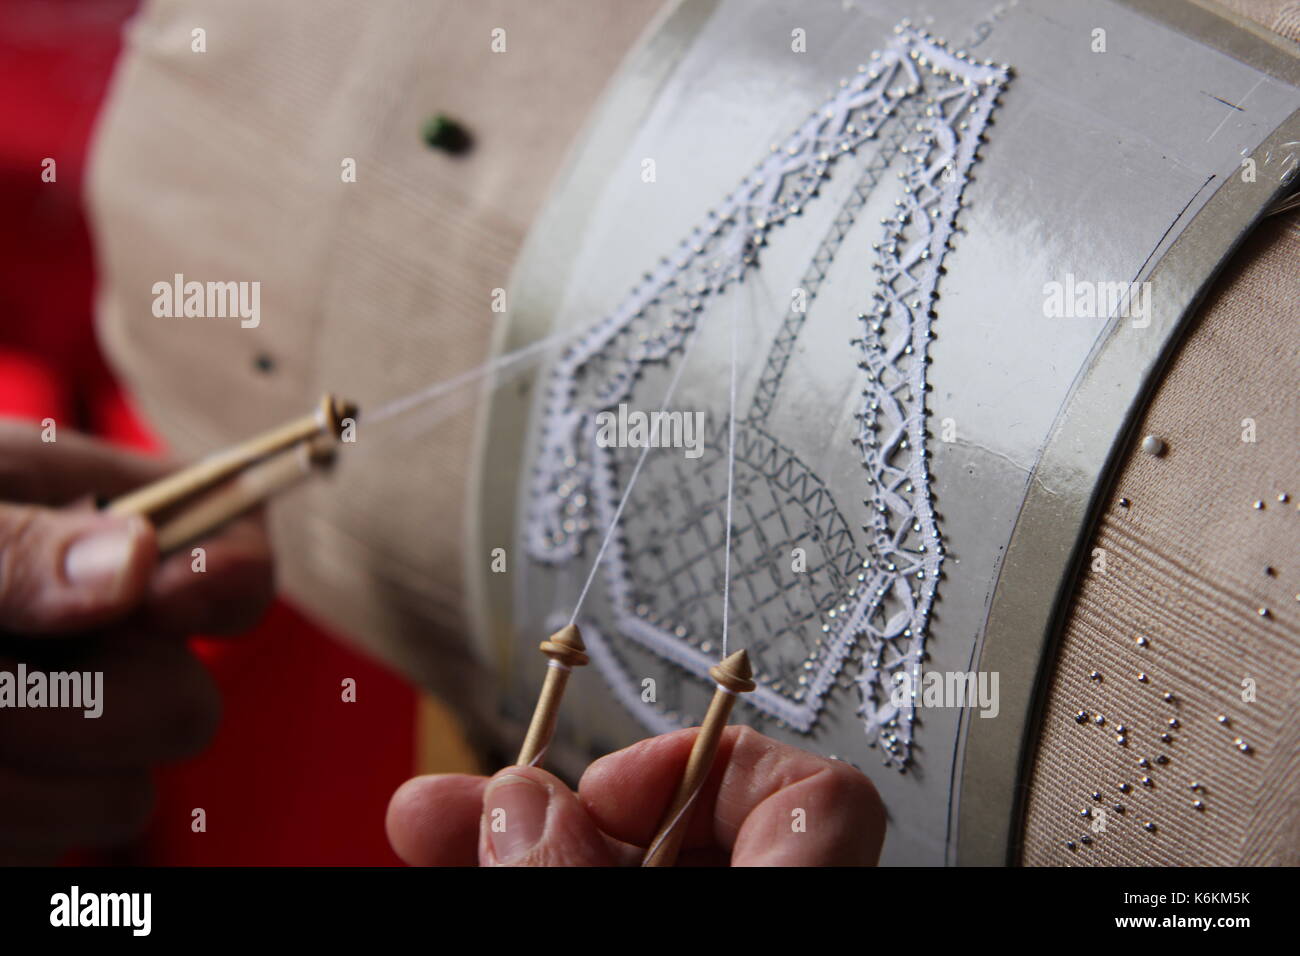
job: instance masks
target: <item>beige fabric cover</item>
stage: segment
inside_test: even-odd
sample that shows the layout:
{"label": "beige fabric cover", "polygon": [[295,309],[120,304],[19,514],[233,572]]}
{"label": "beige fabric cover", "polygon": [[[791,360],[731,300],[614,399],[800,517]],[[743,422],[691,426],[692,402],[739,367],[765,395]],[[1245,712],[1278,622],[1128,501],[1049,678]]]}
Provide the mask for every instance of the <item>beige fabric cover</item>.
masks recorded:
{"label": "beige fabric cover", "polygon": [[[345,455],[330,487],[318,482],[275,507],[282,588],[341,635],[358,641],[465,711],[495,703],[470,657],[462,623],[464,509],[474,415],[461,413],[429,431],[419,416],[367,431],[363,410],[481,364],[501,315],[491,312],[492,290],[504,287],[523,236],[608,77],[659,6],[659,0],[511,2],[500,0],[421,2],[326,0],[162,0],[146,3],[127,31],[125,50],[99,130],[90,194],[101,269],[99,310],[102,341],[150,419],[182,457],[201,455],[307,410],[328,389],[362,403],[358,446]],[[261,281],[261,325],[245,330],[233,319],[161,319],[151,315],[152,285],[177,273],[194,280]],[[472,153],[455,158],[427,147],[419,135],[426,119],[440,111],[461,120],[476,140]],[[205,29],[207,53],[191,52],[193,29]],[[357,183],[342,182],[343,159],[357,162]],[[493,29],[505,29],[506,52],[491,52]],[[263,353],[275,362],[269,375],[254,366]],[[473,407],[476,391],[467,388],[461,408]]]}

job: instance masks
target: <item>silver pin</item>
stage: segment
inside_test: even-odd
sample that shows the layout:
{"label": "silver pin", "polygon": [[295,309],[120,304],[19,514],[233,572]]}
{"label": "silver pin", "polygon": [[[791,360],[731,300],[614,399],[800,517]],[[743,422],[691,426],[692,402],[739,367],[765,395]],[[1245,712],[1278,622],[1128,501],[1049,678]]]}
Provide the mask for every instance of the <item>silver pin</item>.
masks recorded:
{"label": "silver pin", "polygon": [[1164,440],[1154,435],[1147,435],[1142,442],[1141,447],[1144,452],[1155,457],[1160,457],[1165,453],[1167,446]]}

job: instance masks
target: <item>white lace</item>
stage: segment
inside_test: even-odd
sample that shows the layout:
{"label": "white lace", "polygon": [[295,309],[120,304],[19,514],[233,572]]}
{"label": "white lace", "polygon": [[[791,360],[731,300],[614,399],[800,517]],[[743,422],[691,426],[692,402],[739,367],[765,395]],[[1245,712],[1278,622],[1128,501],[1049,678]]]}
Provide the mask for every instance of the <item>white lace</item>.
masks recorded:
{"label": "white lace", "polygon": [[[858,342],[865,382],[859,439],[873,510],[868,557],[857,555],[845,528],[851,570],[846,589],[822,620],[823,646],[803,663],[804,680],[796,691],[783,685],[784,675],[763,675],[746,702],[803,732],[811,731],[853,647],[861,647],[860,712],[871,741],[880,743],[887,763],[904,768],[911,756],[914,704],[891,704],[894,675],[907,669],[919,688],[928,619],[943,558],[942,542],[932,506],[925,443],[926,358],[942,261],[951,243],[956,215],[984,128],[1010,75],[1007,67],[976,61],[905,23],[894,38],[762,161],[723,202],[606,317],[569,347],[550,373],[525,533],[526,552],[537,561],[560,565],[580,557],[587,534],[609,530],[620,497],[613,451],[594,442],[595,415],[626,400],[645,365],[672,361],[707,304],[756,268],[765,235],[814,200],[836,160],[880,135],[903,108],[912,127],[900,129],[897,142],[908,158],[895,218],[887,220],[877,254],[874,308],[864,316],[864,335]],[[623,528],[613,534],[604,563],[608,597],[620,634],[703,679],[717,658],[699,643],[637,612]],[[757,397],[752,419],[759,421],[789,355],[775,348],[768,362],[776,377]],[[627,680],[613,655],[593,646],[593,659],[611,684]],[[805,495],[829,495],[814,474],[799,478]],[[645,720],[645,706],[637,699],[632,711]],[[857,196],[859,209],[874,180]]]}

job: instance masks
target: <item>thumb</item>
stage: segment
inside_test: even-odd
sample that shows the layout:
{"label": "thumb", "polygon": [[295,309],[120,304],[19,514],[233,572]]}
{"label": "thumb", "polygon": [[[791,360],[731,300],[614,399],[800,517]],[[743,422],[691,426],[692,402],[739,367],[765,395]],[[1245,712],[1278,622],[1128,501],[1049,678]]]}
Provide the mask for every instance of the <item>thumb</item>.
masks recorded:
{"label": "thumb", "polygon": [[510,767],[494,776],[484,792],[479,854],[481,865],[522,866],[609,866],[615,863],[604,839],[585,809],[562,781],[542,769],[526,767]]}
{"label": "thumb", "polygon": [[51,509],[24,505],[0,504],[0,630],[36,633],[66,631],[89,627],[126,614],[141,598],[157,556],[152,527],[142,518],[112,516],[92,511]]}

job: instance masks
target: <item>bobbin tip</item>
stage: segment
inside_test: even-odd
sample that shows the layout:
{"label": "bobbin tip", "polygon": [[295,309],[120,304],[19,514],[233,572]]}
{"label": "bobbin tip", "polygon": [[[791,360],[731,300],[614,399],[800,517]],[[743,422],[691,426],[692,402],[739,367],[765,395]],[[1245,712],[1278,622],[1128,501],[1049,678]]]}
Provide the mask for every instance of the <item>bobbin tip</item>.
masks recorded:
{"label": "bobbin tip", "polygon": [[741,649],[730,655],[711,668],[709,672],[715,682],[734,693],[745,693],[755,690],[756,684],[752,679],[753,673],[746,649]]}
{"label": "bobbin tip", "polygon": [[303,445],[306,466],[324,469],[328,469],[334,464],[336,457],[336,450],[335,445],[327,442],[324,436],[319,436]]}
{"label": "bobbin tip", "polygon": [[334,438],[338,438],[342,435],[344,421],[348,419],[356,419],[359,414],[359,408],[357,404],[326,392],[322,397],[320,404],[320,411],[324,426]]}
{"label": "bobbin tip", "polygon": [[575,624],[570,624],[555,633],[546,641],[539,643],[539,649],[546,655],[570,667],[587,665],[589,659],[585,652],[585,646],[578,628]]}

